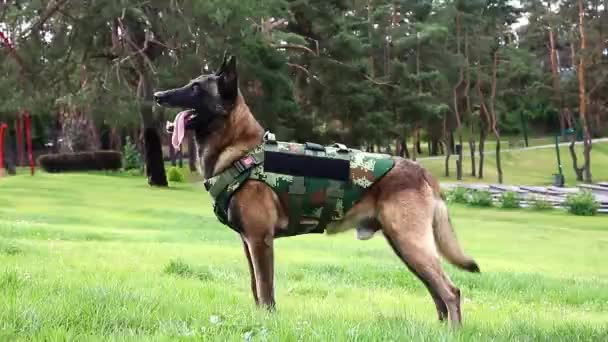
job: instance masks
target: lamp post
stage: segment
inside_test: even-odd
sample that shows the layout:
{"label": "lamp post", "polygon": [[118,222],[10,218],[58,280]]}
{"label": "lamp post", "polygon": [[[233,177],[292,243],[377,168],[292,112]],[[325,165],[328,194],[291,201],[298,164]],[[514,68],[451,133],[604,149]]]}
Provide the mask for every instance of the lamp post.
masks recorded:
{"label": "lamp post", "polygon": [[[558,169],[558,173],[554,175],[554,185],[558,187],[563,187],[565,183],[565,178],[563,174],[563,167],[561,161],[559,146],[560,134],[555,135],[555,144],[557,161]],[[573,134],[575,129],[569,128],[563,131],[563,135],[569,134]]]}

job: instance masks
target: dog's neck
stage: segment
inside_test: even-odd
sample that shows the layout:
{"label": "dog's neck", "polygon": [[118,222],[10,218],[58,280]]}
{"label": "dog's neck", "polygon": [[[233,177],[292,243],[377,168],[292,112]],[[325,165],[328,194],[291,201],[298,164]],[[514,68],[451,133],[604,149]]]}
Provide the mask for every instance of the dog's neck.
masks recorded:
{"label": "dog's neck", "polygon": [[207,179],[211,178],[225,170],[235,162],[258,145],[262,143],[264,131],[262,127],[253,116],[242,95],[239,93],[234,107],[226,119],[219,123],[217,129],[213,129],[210,133],[203,136],[197,136],[199,164],[201,174]]}

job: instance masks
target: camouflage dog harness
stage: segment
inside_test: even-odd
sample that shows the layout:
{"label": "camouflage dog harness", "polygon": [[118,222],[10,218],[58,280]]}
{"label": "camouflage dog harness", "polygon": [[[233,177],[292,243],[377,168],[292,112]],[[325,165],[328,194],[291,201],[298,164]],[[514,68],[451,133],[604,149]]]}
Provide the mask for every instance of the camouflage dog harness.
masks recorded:
{"label": "camouflage dog harness", "polygon": [[[340,144],[325,146],[309,143],[303,144],[279,142],[274,139],[274,135],[266,133],[264,142],[223,172],[205,181],[205,187],[214,199],[214,212],[220,221],[239,233],[241,229],[229,221],[227,213],[231,196],[248,180],[262,181],[272,188],[287,211],[289,218],[288,229],[276,231],[277,237],[298,235],[309,233],[323,233],[330,222],[341,220],[344,216],[357,202],[369,187],[393,168],[395,162],[389,155],[369,153],[349,148]],[[314,222],[310,224],[301,222]]]}

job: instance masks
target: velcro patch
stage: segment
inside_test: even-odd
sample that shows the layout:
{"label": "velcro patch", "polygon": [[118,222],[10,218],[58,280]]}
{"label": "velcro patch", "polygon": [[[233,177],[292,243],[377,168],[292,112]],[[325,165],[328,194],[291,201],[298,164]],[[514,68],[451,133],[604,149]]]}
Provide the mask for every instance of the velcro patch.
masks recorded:
{"label": "velcro patch", "polygon": [[348,160],[298,154],[270,151],[265,151],[264,162],[264,171],[268,172],[295,176],[323,178],[341,181],[349,181],[350,177],[350,161]]}

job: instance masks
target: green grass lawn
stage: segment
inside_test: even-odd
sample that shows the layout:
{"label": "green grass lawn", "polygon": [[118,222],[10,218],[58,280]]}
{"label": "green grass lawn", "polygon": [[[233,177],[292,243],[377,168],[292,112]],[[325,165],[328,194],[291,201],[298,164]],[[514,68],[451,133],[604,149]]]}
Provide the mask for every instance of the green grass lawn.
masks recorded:
{"label": "green grass lawn", "polygon": [[451,207],[452,215],[461,243],[478,261],[483,272],[476,276],[445,266],[463,294],[464,328],[455,333],[436,321],[435,307],[421,283],[399,262],[380,235],[370,241],[357,241],[351,232],[337,237],[307,236],[276,240],[276,287],[278,311],[272,315],[253,308],[248,271],[239,238],[233,232],[217,223],[212,213],[208,195],[198,186],[183,184],[167,189],[149,189],[144,178],[122,176],[73,174],[54,175],[39,173],[35,177],[21,176],[0,179],[0,340],[170,340],[177,339],[253,341],[397,341],[484,340],[604,341],[608,340],[608,217],[579,218],[560,212],[542,213]]}
{"label": "green grass lawn", "polygon": [[[552,185],[552,174],[557,173],[557,165],[556,152],[554,148],[547,149],[521,150],[501,153],[504,179],[504,184],[527,185]],[[608,142],[593,144],[591,163],[592,176],[594,181],[608,181]],[[494,154],[486,155],[484,166],[484,180],[471,177],[471,160],[467,150],[464,155],[463,162],[464,182],[476,182],[497,183],[496,159]],[[442,181],[456,181],[456,155],[450,157],[450,177],[444,177],[445,162],[444,158],[428,160],[421,160],[420,163],[427,168]],[[564,146],[559,148],[566,182],[569,187],[577,184],[568,147]],[[576,145],[579,167],[583,165],[582,145]],[[475,156],[478,169],[479,156]],[[495,150],[486,149],[487,153]]]}

